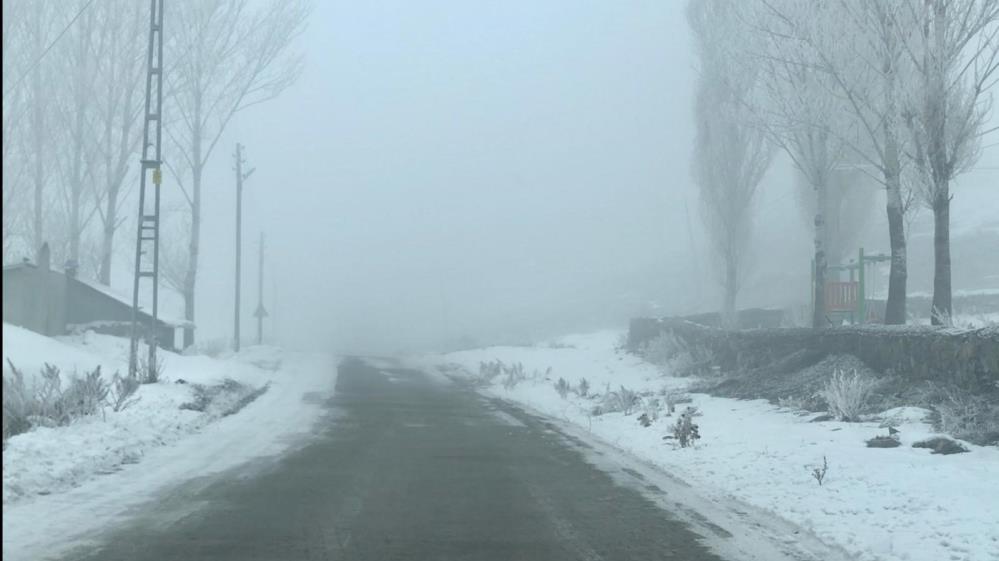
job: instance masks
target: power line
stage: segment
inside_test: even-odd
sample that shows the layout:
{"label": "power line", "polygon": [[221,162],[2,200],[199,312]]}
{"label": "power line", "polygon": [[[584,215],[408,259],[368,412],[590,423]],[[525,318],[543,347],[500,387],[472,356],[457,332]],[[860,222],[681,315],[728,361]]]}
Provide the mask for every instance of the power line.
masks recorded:
{"label": "power line", "polygon": [[9,89],[2,95],[5,97],[21,85],[24,80],[38,65],[42,60],[55,45],[62,38],[85,11],[93,4],[94,0],[88,0],[85,4],[70,21],[64,29],[59,34],[43,51],[37,58]]}

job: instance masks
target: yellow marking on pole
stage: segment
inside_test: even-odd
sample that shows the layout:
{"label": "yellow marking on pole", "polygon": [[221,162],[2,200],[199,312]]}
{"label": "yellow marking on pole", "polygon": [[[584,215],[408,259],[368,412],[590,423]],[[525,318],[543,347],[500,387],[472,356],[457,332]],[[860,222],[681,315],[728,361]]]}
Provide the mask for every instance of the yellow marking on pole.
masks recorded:
{"label": "yellow marking on pole", "polygon": [[154,168],[152,178],[153,183],[158,186],[161,184],[162,175],[160,168]]}

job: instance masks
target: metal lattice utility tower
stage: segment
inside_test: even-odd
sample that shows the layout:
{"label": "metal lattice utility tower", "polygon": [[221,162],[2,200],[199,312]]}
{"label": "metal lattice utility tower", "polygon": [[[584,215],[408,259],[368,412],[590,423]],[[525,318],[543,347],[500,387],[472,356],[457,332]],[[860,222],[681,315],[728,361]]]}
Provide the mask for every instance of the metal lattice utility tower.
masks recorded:
{"label": "metal lattice utility tower", "polygon": [[[129,374],[134,377],[139,370],[138,354],[140,337],[146,340],[148,347],[148,374],[155,375],[157,342],[156,337],[156,327],[158,312],[160,206],[162,117],[163,79],[163,0],[150,0],[150,26],[147,57],[146,90],[139,192],[139,205],[134,274],[129,365]],[[150,279],[152,298],[149,325],[143,329],[139,320],[140,291],[142,279]]]}

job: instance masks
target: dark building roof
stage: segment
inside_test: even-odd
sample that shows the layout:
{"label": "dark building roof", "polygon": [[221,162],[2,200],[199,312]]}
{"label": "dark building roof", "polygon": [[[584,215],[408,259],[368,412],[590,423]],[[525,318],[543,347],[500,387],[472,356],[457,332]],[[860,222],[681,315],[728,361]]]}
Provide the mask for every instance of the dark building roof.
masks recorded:
{"label": "dark building roof", "polygon": [[[70,280],[82,287],[125,306],[131,309],[133,299],[112,288],[94,281],[87,280],[76,277],[70,277]],[[158,313],[157,320],[161,323],[170,327],[177,328],[193,328],[195,323],[183,319],[175,318]],[[139,313],[145,321],[152,316],[140,306]]]}
{"label": "dark building roof", "polygon": [[[124,306],[130,315],[132,304],[132,298],[110,287],[94,281],[84,279],[51,269],[48,273],[64,276],[74,289],[83,291],[96,298],[104,300],[116,306]],[[165,327],[176,328],[193,328],[195,323],[180,318],[176,318],[158,313],[157,322]],[[14,273],[20,269],[37,270],[37,265],[25,259],[24,261],[3,266],[3,273]],[[148,322],[152,316],[140,306],[138,313],[141,321]],[[105,321],[115,322],[122,321],[122,319],[109,319]],[[100,320],[86,323],[100,323]]]}

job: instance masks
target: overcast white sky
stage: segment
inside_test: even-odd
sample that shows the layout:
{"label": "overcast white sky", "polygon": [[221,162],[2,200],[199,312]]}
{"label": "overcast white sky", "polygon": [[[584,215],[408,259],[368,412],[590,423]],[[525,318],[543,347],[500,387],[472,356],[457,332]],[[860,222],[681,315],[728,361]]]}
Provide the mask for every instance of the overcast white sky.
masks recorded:
{"label": "overcast white sky", "polygon": [[[276,323],[283,338],[363,353],[435,345],[469,336],[485,343],[498,338],[523,340],[568,329],[624,322],[656,299],[668,311],[705,311],[714,305],[717,287],[703,278],[709,269],[702,245],[691,245],[689,231],[700,237],[696,196],[690,178],[694,63],[682,0],[594,1],[567,0],[483,2],[449,1],[339,1],[319,0],[300,44],[308,59],[305,74],[283,97],[239,115],[209,167],[199,325],[204,335],[229,333],[232,247],[232,143],[241,141],[256,172],[246,186],[246,299],[256,298],[256,236],[261,227],[268,233],[269,277],[277,283]],[[791,206],[789,171],[778,164],[766,182],[757,251],[775,260],[804,260],[800,277],[807,280],[809,235]],[[994,147],[981,165],[999,166]],[[267,304],[274,295],[269,279]]]}

